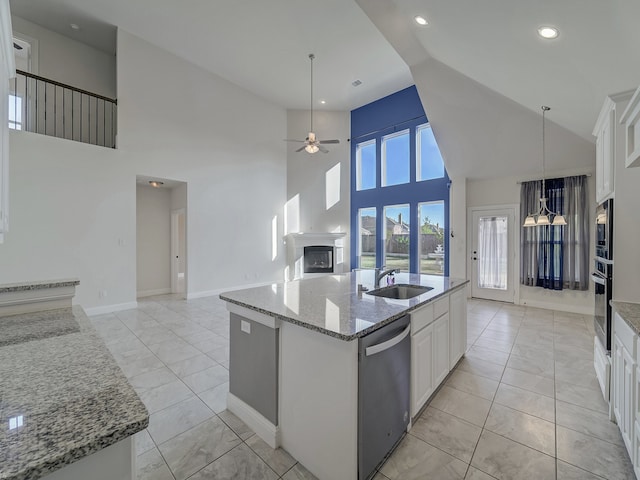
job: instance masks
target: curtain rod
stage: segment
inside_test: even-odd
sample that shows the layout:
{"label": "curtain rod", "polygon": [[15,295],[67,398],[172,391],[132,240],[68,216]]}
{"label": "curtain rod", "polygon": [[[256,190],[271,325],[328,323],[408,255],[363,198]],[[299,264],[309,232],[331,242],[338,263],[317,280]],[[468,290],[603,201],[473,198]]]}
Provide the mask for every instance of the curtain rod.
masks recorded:
{"label": "curtain rod", "polygon": [[[582,176],[591,177],[592,175],[591,173],[587,173],[585,174],[581,174],[567,175],[560,177],[553,177],[546,180],[548,180],[560,178],[563,178],[575,176]],[[539,178],[541,179],[525,180],[519,180],[515,183],[519,185],[525,182],[532,181],[540,181],[543,179]]]}

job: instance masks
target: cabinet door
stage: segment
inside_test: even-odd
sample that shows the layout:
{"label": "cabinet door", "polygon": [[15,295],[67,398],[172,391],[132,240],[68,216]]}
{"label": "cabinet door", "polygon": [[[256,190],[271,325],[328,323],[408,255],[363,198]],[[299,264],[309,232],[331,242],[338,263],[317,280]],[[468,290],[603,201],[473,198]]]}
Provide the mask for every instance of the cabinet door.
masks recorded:
{"label": "cabinet door", "polygon": [[612,347],[612,381],[613,387],[612,396],[613,410],[616,421],[621,428],[622,423],[623,381],[623,359],[622,352],[623,346],[617,335],[614,335]]}
{"label": "cabinet door", "polygon": [[635,406],[634,401],[635,379],[635,371],[636,369],[635,360],[630,354],[624,346],[622,349],[622,358],[623,366],[622,370],[623,380],[623,386],[621,412],[621,423],[618,424],[621,431],[624,442],[631,457],[633,457],[633,433]]}
{"label": "cabinet door", "polygon": [[615,137],[614,133],[615,125],[615,110],[612,108],[602,125],[596,140],[596,199],[599,203],[614,192],[614,168],[615,148],[614,141]]}
{"label": "cabinet door", "polygon": [[433,374],[434,380],[434,388],[437,388],[440,384],[447,376],[450,370],[449,343],[449,314],[447,313],[435,321],[433,334],[434,342],[434,353],[433,362],[434,370]]}
{"label": "cabinet door", "polygon": [[450,324],[449,337],[449,366],[452,370],[466,351],[467,333],[467,321],[466,317],[467,311],[466,289],[460,289],[450,294],[449,326]]}
{"label": "cabinet door", "polygon": [[432,364],[434,342],[433,331],[433,325],[429,325],[411,337],[411,417],[416,415],[431,395],[435,388],[433,376],[433,362]]}

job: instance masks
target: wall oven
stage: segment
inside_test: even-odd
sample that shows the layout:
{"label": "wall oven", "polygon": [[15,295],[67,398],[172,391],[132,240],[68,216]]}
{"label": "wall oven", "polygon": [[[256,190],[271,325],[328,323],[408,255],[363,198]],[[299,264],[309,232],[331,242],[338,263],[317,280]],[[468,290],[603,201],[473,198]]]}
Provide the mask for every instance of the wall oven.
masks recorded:
{"label": "wall oven", "polygon": [[613,260],[613,199],[610,199],[597,206],[596,213],[596,246],[595,251],[596,257],[607,260]]}
{"label": "wall oven", "polygon": [[596,334],[607,353],[611,351],[611,337],[612,315],[610,303],[612,296],[612,274],[613,266],[612,261],[596,257],[594,261],[595,267],[594,272],[590,275],[594,283],[595,299],[594,325]]}

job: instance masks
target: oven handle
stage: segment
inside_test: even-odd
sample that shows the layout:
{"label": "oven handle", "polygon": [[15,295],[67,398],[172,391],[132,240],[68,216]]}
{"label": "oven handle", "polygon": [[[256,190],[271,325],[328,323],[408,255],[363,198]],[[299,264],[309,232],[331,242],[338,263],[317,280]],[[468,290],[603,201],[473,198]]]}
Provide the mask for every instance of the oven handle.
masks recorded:
{"label": "oven handle", "polygon": [[591,276],[591,278],[594,282],[603,286],[605,286],[605,279],[594,273],[592,273]]}
{"label": "oven handle", "polygon": [[605,259],[606,258],[596,256],[594,259],[595,261],[608,265],[613,265],[613,260]]}

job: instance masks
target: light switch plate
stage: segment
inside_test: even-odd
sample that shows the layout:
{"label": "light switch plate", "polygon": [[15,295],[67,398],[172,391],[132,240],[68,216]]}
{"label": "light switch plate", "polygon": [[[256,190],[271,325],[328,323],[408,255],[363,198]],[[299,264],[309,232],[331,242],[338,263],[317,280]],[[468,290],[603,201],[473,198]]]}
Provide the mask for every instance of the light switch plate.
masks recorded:
{"label": "light switch plate", "polygon": [[241,331],[250,334],[251,332],[251,325],[249,322],[242,320],[241,321]]}

